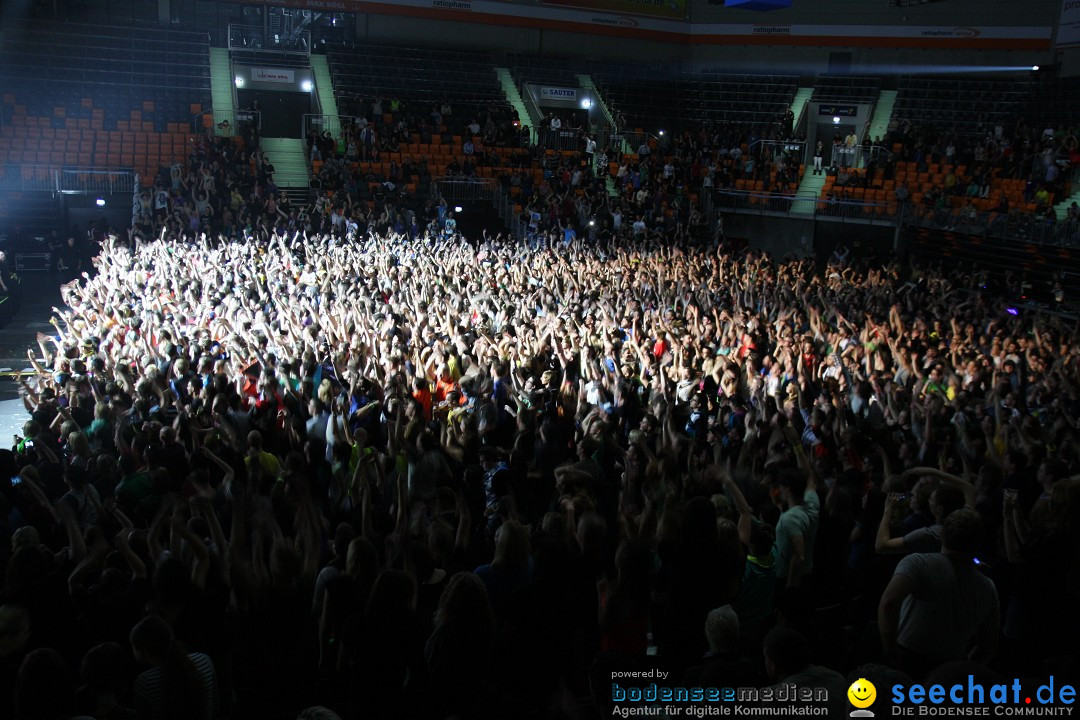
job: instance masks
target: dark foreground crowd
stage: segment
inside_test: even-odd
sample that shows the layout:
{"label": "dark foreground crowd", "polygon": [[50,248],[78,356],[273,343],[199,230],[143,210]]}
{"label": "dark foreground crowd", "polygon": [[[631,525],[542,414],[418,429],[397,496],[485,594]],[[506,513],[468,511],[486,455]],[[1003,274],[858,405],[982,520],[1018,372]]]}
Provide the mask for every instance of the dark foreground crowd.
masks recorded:
{"label": "dark foreground crowd", "polygon": [[828,690],[828,717],[844,717],[848,684],[863,676],[878,685],[878,711],[887,714],[893,684],[1078,676],[1074,606],[1080,599],[1080,481],[1080,346],[1073,321],[1009,309],[974,272],[815,263],[640,240],[602,244],[376,238],[346,243],[298,234],[261,243],[157,240],[128,248],[106,240],[91,276],[66,285],[54,335],[42,335],[23,394],[31,417],[12,452],[0,452],[0,715],[25,719],[281,717],[404,718],[610,717],[617,673],[663,669],[671,686],[754,687],[791,684]]}

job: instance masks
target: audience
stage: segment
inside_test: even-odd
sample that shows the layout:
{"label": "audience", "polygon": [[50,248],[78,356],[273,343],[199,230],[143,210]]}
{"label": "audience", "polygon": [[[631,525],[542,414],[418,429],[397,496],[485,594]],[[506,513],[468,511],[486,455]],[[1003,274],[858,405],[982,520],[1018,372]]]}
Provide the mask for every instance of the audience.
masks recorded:
{"label": "audience", "polygon": [[1013,314],[982,272],[867,263],[840,251],[827,264],[735,251],[692,232],[690,190],[707,172],[692,137],[679,139],[673,159],[621,159],[610,196],[603,174],[578,154],[538,153],[544,181],[531,188],[530,148],[503,181],[519,189],[531,228],[526,240],[461,237],[438,196],[411,232],[394,226],[405,212],[388,192],[376,217],[352,190],[345,159],[368,152],[362,132],[339,148],[311,139],[328,175],[305,212],[274,191],[273,170],[259,154],[208,139],[158,180],[167,205],[126,238],[106,237],[92,269],[65,285],[53,336],[40,335],[34,378],[21,381],[29,421],[4,462],[0,650],[12,717],[212,717],[223,714],[434,718],[588,714],[583,702],[606,670],[661,662],[675,682],[827,686],[834,714],[842,712],[849,673],[863,666],[921,681],[961,660],[996,673],[1039,675],[1050,662],[1075,666],[1078,635],[1068,613],[1080,596],[1076,518],[1080,512],[1080,349],[1073,326],[1055,315]]}

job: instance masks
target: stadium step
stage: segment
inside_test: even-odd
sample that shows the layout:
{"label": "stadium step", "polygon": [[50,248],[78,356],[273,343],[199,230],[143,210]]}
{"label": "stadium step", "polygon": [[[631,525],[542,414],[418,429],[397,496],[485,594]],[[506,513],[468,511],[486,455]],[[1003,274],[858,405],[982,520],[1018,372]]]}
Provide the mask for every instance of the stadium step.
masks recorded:
{"label": "stadium step", "polygon": [[339,114],[334,92],[333,83],[326,56],[312,54],[309,59],[315,82],[315,88],[321,109],[322,114],[335,117]]}
{"label": "stadium step", "polygon": [[1080,184],[1071,184],[1072,193],[1064,197],[1060,202],[1056,203],[1054,207],[1056,215],[1058,221],[1064,221],[1067,217],[1068,213],[1068,209],[1072,203],[1076,203],[1080,206]]}
{"label": "stadium step", "polygon": [[876,101],[874,112],[870,123],[868,131],[872,139],[879,137],[884,138],[888,130],[896,100],[898,94],[896,90],[881,90]]}
{"label": "stadium step", "polygon": [[[803,197],[819,197],[824,186],[827,177],[824,172],[824,167],[821,175],[814,175],[812,164],[808,164],[803,177],[798,187],[797,194]],[[809,212],[813,213],[813,207],[811,207]]]}
{"label": "stadium step", "polygon": [[228,136],[234,134],[238,125],[235,115],[234,84],[234,78],[228,49],[211,47],[209,51],[211,84],[211,99],[216,134]]}
{"label": "stadium step", "polygon": [[304,189],[305,193],[309,183],[308,165],[306,161],[305,150],[305,140],[298,138],[269,138],[263,137],[260,146],[274,167],[274,182],[281,189]]}
{"label": "stadium step", "polygon": [[791,109],[794,117],[794,127],[798,128],[806,108],[814,92],[814,88],[812,85],[808,87],[799,87],[792,101]]}
{"label": "stadium step", "polygon": [[532,142],[536,141],[538,119],[532,117],[518,89],[508,68],[496,67],[495,71],[506,99],[518,114],[519,118],[523,123],[527,122],[530,128]]}

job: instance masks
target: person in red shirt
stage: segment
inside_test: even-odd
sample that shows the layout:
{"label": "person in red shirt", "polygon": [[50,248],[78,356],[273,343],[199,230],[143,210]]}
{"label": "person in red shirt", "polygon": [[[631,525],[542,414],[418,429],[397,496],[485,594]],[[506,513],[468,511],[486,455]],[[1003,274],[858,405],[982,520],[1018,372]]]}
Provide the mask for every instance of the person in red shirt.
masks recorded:
{"label": "person in red shirt", "polygon": [[414,388],[411,396],[421,405],[423,418],[425,422],[430,422],[432,418],[432,394],[430,390],[428,380],[421,378],[414,379]]}

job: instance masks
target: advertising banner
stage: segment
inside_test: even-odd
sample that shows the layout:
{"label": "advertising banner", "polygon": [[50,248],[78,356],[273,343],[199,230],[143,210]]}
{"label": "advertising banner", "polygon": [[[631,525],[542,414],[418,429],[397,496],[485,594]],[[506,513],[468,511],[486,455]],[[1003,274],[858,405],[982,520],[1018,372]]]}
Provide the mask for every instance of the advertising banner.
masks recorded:
{"label": "advertising banner", "polygon": [[295,81],[295,71],[290,69],[272,68],[253,67],[251,73],[251,79],[255,82],[280,83],[293,84]]}
{"label": "advertising banner", "polygon": [[574,102],[578,99],[578,90],[574,88],[540,87],[540,100],[552,100]]}
{"label": "advertising banner", "polygon": [[542,4],[585,9],[592,11],[621,14],[640,15],[652,17],[672,19],[684,19],[686,15],[686,0],[541,0]]}

